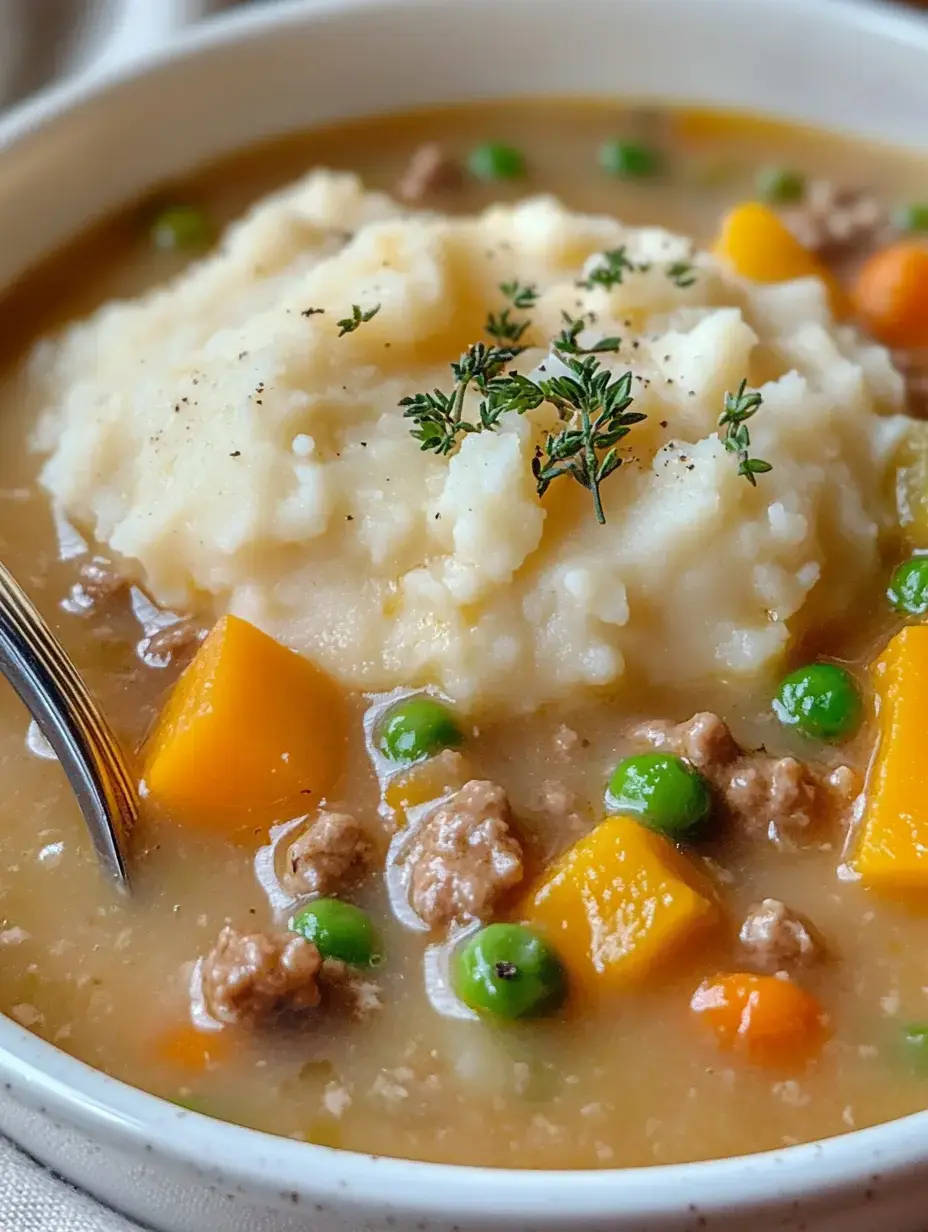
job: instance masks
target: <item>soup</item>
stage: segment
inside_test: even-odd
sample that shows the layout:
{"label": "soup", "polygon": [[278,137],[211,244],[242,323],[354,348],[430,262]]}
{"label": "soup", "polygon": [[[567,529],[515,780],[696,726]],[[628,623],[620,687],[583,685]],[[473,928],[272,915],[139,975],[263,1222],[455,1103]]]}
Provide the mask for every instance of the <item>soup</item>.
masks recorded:
{"label": "soup", "polygon": [[[924,164],[906,154],[741,116],[587,102],[489,104],[340,125],[242,155],[107,223],[9,293],[5,306],[0,522],[3,559],[40,605],[137,760],[144,791],[127,898],[105,883],[59,766],[9,690],[2,697],[2,1006],[16,1021],[90,1064],[192,1111],[309,1142],[418,1159],[528,1168],[615,1167],[726,1156],[832,1135],[923,1108],[928,1087],[924,817],[917,745],[925,720],[928,505],[926,501]],[[215,233],[275,190],[216,250]]]}

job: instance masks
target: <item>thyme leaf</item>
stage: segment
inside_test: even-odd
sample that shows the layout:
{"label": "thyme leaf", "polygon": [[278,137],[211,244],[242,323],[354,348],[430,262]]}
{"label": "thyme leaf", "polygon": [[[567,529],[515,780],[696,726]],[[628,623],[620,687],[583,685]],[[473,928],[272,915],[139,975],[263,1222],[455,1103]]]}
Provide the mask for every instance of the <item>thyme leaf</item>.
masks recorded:
{"label": "thyme leaf", "polygon": [[579,335],[585,327],[585,322],[583,318],[571,318],[566,312],[561,314],[565,325],[561,332],[553,341],[552,345],[555,350],[563,355],[567,354],[577,356],[618,351],[621,345],[621,339],[617,337],[608,337],[600,340],[591,347],[581,347],[578,341]]}
{"label": "thyme leaf", "polygon": [[667,276],[679,289],[685,289],[693,285],[696,281],[696,273],[693,265],[685,261],[677,261],[669,264],[666,269]]}
{"label": "thyme leaf", "polygon": [[756,475],[771,472],[772,464],[758,458],[751,458],[749,454],[751,441],[747,421],[755,415],[762,405],[762,395],[757,391],[746,392],[747,380],[743,379],[736,394],[726,393],[723,412],[718,421],[719,426],[726,429],[722,441],[727,451],[736,454],[738,462],[738,475],[746,478],[756,488]]}
{"label": "thyme leaf", "polygon": [[511,303],[513,307],[519,310],[527,310],[534,307],[538,298],[537,286],[533,284],[521,284],[517,280],[500,284],[500,290]]}
{"label": "thyme leaf", "polygon": [[484,329],[487,336],[499,342],[513,346],[517,345],[531,323],[530,319],[520,322],[511,317],[511,310],[525,311],[534,307],[538,297],[536,284],[521,284],[517,281],[501,283],[499,288],[511,305],[498,314],[489,313]]}
{"label": "thyme leaf", "polygon": [[626,248],[623,246],[617,249],[600,253],[598,264],[591,270],[586,279],[579,280],[576,285],[584,289],[591,290],[597,287],[609,290],[623,282],[626,273],[634,272],[639,268],[627,257]]}
{"label": "thyme leaf", "polygon": [[378,303],[371,309],[364,313],[358,304],[352,305],[352,317],[342,319],[337,322],[339,329],[338,337],[341,337],[358,329],[361,324],[368,322],[380,311],[382,305]]}

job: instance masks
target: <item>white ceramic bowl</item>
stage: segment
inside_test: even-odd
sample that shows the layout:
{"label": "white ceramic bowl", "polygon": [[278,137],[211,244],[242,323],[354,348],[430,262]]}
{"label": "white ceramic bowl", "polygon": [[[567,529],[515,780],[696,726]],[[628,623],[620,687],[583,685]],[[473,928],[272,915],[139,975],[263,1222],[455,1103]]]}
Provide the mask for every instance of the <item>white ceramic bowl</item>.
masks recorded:
{"label": "white ceramic bowl", "polygon": [[[928,21],[859,0],[367,0],[310,0],[255,8],[195,31],[140,64],[62,87],[0,121],[0,287],[96,217],[203,161],[274,133],[340,117],[453,100],[510,94],[617,93],[745,106],[914,145],[928,141]],[[111,1203],[164,1232],[357,1232],[361,1229],[436,1230],[679,1232],[713,1229],[924,1232],[928,1220],[928,1113],[828,1141],[750,1157],[685,1166],[588,1173],[525,1173],[433,1166],[355,1155],[273,1138],[185,1112],[102,1076],[0,1017],[0,1128],[69,1178]]]}

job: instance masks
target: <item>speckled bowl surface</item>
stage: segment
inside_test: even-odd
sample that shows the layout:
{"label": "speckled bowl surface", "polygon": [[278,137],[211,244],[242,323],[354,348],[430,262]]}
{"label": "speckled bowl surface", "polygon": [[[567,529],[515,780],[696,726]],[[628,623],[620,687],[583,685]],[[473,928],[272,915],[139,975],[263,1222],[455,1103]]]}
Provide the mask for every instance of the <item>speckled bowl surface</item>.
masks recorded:
{"label": "speckled bowl surface", "polygon": [[[889,6],[846,0],[308,0],[256,6],[191,32],[143,60],[59,87],[0,120],[0,285],[6,284],[93,219],[198,164],[272,134],[340,117],[485,96],[617,92],[627,95],[743,106],[912,145],[928,143],[928,21]],[[65,1176],[160,1232],[358,1232],[362,1229],[439,1230],[669,1232],[733,1229],[827,1232],[923,1232],[928,1223],[928,1113],[812,1145],[718,1162],[622,1171],[544,1173],[458,1168],[379,1159],[278,1139],[186,1112],[105,1077],[0,1017],[0,1129]]]}

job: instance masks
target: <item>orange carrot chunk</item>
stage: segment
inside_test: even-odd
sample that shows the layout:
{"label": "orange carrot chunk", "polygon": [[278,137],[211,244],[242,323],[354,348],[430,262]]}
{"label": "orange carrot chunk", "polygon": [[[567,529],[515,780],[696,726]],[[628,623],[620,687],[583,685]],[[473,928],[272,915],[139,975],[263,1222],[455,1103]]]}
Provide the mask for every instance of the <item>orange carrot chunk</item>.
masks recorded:
{"label": "orange carrot chunk", "polygon": [[765,1064],[775,1064],[806,1059],[817,1051],[826,1035],[824,1014],[821,1005],[815,997],[788,979],[744,973],[736,973],[716,977],[701,984],[691,999],[691,1008],[714,1032],[722,1049],[745,1051],[752,1060]]}
{"label": "orange carrot chunk", "polygon": [[907,348],[928,346],[928,243],[913,239],[898,242],[873,254],[860,269],[852,291],[854,307],[862,322],[879,341],[890,347]]}
{"label": "orange carrot chunk", "polygon": [[227,1031],[201,1030],[188,1021],[169,1027],[156,1037],[153,1051],[157,1060],[174,1068],[190,1073],[202,1071],[226,1059],[231,1053],[231,1033]]}

